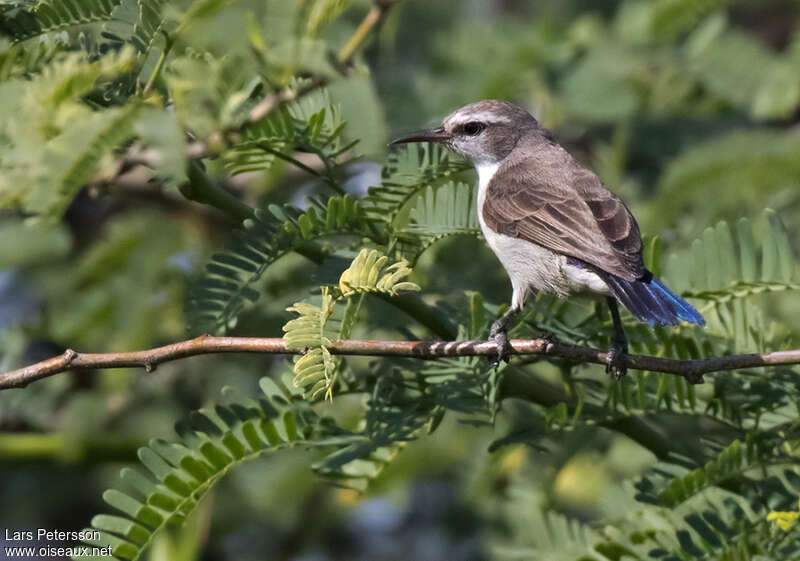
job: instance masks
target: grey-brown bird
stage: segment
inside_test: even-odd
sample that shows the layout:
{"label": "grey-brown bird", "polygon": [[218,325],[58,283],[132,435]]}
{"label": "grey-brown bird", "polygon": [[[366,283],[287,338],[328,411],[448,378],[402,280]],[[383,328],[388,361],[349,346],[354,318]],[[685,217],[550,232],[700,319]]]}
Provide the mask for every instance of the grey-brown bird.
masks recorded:
{"label": "grey-brown bird", "polygon": [[490,337],[498,345],[498,360],[508,360],[509,347],[506,331],[509,320],[521,309],[529,292],[540,291],[564,297],[574,293],[589,293],[605,297],[609,305],[614,327],[613,345],[608,354],[606,370],[621,378],[625,373],[623,356],[627,353],[627,342],[617,307],[618,300],[640,321],[663,325],[677,325],[680,320],[705,325],[704,319],[692,306],[671,291],[644,266],[640,230],[634,217],[624,202],[604,187],[598,177],[575,160],[528,111],[512,103],[494,100],[485,100],[462,107],[446,117],[439,127],[416,132],[395,140],[392,145],[413,142],[432,142],[442,144],[471,161],[477,170],[479,180],[477,211],[483,235],[509,275],[513,291],[510,309],[492,325]]}

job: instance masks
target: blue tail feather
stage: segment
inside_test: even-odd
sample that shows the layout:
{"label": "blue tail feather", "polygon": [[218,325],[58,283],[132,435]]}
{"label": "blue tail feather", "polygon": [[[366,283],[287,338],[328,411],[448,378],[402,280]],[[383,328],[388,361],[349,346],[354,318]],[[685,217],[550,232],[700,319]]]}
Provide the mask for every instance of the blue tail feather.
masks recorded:
{"label": "blue tail feather", "polygon": [[660,280],[654,277],[651,281],[650,285],[661,295],[669,300],[673,305],[678,318],[684,321],[701,325],[705,325],[705,320],[699,312],[687,302],[667,288]]}
{"label": "blue tail feather", "polygon": [[705,321],[701,314],[688,303],[670,290],[658,279],[650,275],[648,280],[628,281],[610,274],[606,274],[604,279],[615,296],[636,317],[640,320],[651,324],[676,325],[682,320],[694,324],[705,325]]}

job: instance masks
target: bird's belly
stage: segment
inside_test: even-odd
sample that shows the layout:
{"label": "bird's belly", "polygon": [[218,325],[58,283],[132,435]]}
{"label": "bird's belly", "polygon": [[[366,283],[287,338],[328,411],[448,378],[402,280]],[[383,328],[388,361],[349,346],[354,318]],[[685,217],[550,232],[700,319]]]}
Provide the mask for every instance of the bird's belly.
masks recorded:
{"label": "bird's belly", "polygon": [[483,233],[488,244],[498,258],[508,274],[513,288],[512,307],[521,308],[527,293],[532,290],[558,294],[565,297],[569,291],[569,285],[567,276],[564,271],[567,258],[536,244],[494,232],[489,227],[482,227]]}
{"label": "bird's belly", "polygon": [[590,270],[569,264],[566,257],[534,243],[494,232],[482,223],[482,229],[485,239],[504,267],[511,281],[513,290],[512,307],[521,308],[528,292],[537,291],[554,294],[563,297],[575,292],[584,292],[610,294],[608,286],[598,275]]}
{"label": "bird's belly", "polygon": [[585,292],[596,293],[604,295],[611,295],[611,292],[606,282],[596,273],[588,269],[568,262],[565,267],[565,270],[572,292]]}

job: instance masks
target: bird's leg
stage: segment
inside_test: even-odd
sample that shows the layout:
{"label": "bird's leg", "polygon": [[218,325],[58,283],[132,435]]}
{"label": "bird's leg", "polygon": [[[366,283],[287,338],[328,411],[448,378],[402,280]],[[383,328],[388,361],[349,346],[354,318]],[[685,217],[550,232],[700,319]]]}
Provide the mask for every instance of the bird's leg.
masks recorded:
{"label": "bird's leg", "polygon": [[628,350],[627,338],[624,331],[620,317],[616,299],[613,297],[607,297],[607,302],[610,309],[614,327],[613,346],[609,349],[606,359],[606,373],[613,373],[614,377],[618,380],[625,376],[627,369],[624,363]]}
{"label": "bird's leg", "polygon": [[508,309],[505,313],[492,324],[490,331],[489,340],[494,342],[497,347],[497,356],[493,363],[496,369],[502,360],[508,363],[511,352],[511,347],[508,340],[507,331],[508,322],[520,312],[518,308],[513,307]]}

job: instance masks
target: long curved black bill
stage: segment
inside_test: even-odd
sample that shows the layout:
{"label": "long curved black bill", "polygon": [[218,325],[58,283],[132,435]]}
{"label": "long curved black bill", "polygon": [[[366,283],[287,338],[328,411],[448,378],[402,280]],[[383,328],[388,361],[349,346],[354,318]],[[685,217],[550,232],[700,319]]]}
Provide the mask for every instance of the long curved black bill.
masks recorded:
{"label": "long curved black bill", "polygon": [[433,129],[426,129],[414,132],[394,140],[390,144],[390,146],[394,146],[407,143],[422,142],[428,142],[441,143],[450,140],[450,135],[446,133],[442,127],[438,127]]}

